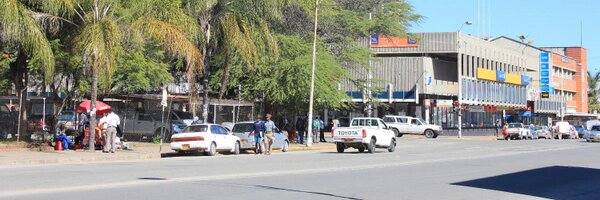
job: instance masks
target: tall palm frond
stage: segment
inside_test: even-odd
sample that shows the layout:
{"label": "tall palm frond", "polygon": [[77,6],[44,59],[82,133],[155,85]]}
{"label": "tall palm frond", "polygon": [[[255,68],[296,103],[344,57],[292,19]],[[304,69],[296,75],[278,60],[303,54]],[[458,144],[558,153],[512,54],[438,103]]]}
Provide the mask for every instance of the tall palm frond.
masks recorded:
{"label": "tall palm frond", "polygon": [[185,58],[187,65],[188,79],[195,79],[197,74],[201,74],[203,65],[202,59],[202,55],[193,42],[192,43],[178,27],[154,18],[150,18],[142,17],[134,22],[131,27],[136,31],[138,36],[142,36],[143,35],[152,38],[162,45],[164,49],[176,56]]}

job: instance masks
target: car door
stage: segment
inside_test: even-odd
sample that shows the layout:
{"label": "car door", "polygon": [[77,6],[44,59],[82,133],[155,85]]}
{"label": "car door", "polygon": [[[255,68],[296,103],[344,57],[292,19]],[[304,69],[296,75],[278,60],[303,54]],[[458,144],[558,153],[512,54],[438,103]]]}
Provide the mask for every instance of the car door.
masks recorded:
{"label": "car door", "polygon": [[402,133],[409,133],[408,127],[409,129],[409,123],[408,118],[404,117],[397,117],[396,122],[397,120],[397,124],[399,124],[399,131]]}
{"label": "car door", "polygon": [[278,128],[274,134],[273,140],[273,147],[279,148],[283,145],[284,139],[284,138],[288,136],[285,136]]}
{"label": "car door", "polygon": [[253,148],[254,144],[254,138],[250,133],[252,129],[253,124],[251,123],[239,123],[235,124],[232,131],[233,131],[233,135],[234,135],[240,138],[240,140],[242,148]]}
{"label": "car door", "polygon": [[134,125],[134,132],[138,134],[146,135],[150,135],[154,134],[154,121],[151,115],[145,112],[139,112]]}
{"label": "car door", "polygon": [[391,140],[391,139],[395,137],[395,135],[391,129],[390,131],[390,127],[384,122],[385,121],[379,120],[379,125],[380,123],[381,130],[383,134],[381,134],[383,139],[381,142],[381,145],[388,146]]}

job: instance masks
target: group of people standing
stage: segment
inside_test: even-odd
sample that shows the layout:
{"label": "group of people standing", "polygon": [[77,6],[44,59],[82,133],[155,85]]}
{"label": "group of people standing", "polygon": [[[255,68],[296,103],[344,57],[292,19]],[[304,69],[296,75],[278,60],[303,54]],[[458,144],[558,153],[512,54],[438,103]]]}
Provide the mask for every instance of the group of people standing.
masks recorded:
{"label": "group of people standing", "polygon": [[258,115],[257,120],[253,123],[252,130],[252,134],[254,134],[255,148],[255,154],[259,154],[263,153],[266,155],[271,155],[272,147],[274,140],[274,133],[278,130],[275,124],[272,120],[272,115],[268,113],[265,116],[266,120],[264,121],[262,120],[262,116]]}
{"label": "group of people standing", "polygon": [[[117,146],[116,144],[117,140],[117,130],[120,125],[120,119],[118,115],[111,111],[112,112],[103,113],[101,118],[98,121],[95,131],[96,131],[95,136],[96,144],[103,145],[101,148],[103,153],[115,153]],[[82,113],[79,118],[78,126],[79,134],[75,138],[75,143],[71,142],[65,134],[64,125],[57,129],[57,134],[56,139],[63,140],[66,144],[64,145],[65,149],[68,149],[68,144],[81,144],[84,146],[88,146],[89,142],[89,131],[90,123],[88,113]]]}
{"label": "group of people standing", "polygon": [[[308,130],[308,120],[303,117],[298,117],[296,121],[295,128],[295,135],[291,136],[290,137],[291,141],[296,141],[301,144],[304,144],[304,139],[309,136],[308,135],[307,128]],[[325,123],[318,115],[312,122],[312,139],[314,143],[325,142],[327,142],[325,138],[324,131],[325,133]],[[337,127],[336,123],[335,125],[336,120],[334,120],[334,127]],[[294,133],[294,131],[291,132]]]}

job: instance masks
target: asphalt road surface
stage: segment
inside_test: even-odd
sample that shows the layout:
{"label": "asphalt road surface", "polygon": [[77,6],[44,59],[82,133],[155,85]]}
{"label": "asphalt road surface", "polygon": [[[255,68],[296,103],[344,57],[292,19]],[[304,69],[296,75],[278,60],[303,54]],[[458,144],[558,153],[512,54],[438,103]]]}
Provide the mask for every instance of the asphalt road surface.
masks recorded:
{"label": "asphalt road surface", "polygon": [[0,167],[0,199],[89,200],[148,199],[283,199],[508,199],[600,199],[600,143],[587,143],[573,140],[505,141],[479,141],[439,139],[400,139],[396,152],[390,153],[381,148],[375,154],[361,153],[349,148],[343,155],[332,151],[313,151],[278,153],[271,156],[241,155],[219,155],[215,157],[189,156],[146,161],[16,167]]}

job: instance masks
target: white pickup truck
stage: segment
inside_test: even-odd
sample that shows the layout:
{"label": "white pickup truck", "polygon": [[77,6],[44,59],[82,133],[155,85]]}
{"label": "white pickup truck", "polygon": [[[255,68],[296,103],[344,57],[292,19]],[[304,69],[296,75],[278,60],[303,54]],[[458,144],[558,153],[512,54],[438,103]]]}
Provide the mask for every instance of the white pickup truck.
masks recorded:
{"label": "white pickup truck", "polygon": [[386,115],[383,119],[394,133],[396,137],[400,137],[404,134],[415,134],[424,135],[428,138],[436,138],[443,133],[442,127],[435,125],[427,124],[427,123],[418,118],[411,117],[405,116],[400,116]]}
{"label": "white pickup truck", "polygon": [[526,127],[525,126],[524,124],[520,123],[510,123],[507,128],[507,135],[505,136],[505,140],[518,139],[525,139],[530,138],[530,129]]}
{"label": "white pickup truck", "polygon": [[376,118],[355,118],[351,120],[350,127],[337,127],[332,130],[332,136],[333,140],[336,144],[338,154],[339,153],[343,153],[345,149],[352,147],[353,148],[358,149],[359,152],[364,152],[366,148],[369,153],[374,153],[376,148],[386,148],[389,152],[393,152],[395,150],[396,140],[393,133],[382,119]]}

